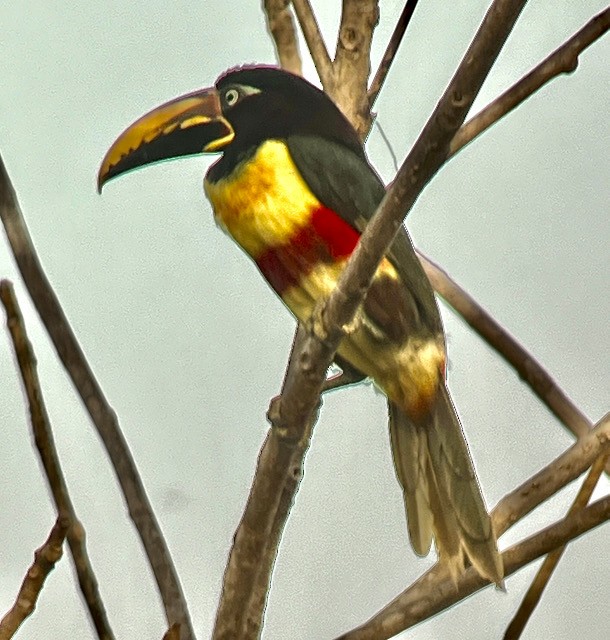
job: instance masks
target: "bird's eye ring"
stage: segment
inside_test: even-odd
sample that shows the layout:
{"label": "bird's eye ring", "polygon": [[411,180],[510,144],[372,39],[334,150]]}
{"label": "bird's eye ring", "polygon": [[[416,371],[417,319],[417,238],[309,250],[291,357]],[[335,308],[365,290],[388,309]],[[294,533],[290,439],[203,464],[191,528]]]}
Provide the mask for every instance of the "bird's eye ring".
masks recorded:
{"label": "bird's eye ring", "polygon": [[231,88],[225,92],[224,97],[226,104],[230,107],[235,105],[239,99],[240,95],[237,89]]}

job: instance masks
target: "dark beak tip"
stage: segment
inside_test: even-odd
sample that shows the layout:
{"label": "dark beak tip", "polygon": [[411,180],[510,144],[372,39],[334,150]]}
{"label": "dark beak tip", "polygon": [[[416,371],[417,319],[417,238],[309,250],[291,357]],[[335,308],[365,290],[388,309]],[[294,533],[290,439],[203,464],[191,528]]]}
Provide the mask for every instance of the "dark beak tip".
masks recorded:
{"label": "dark beak tip", "polygon": [[102,194],[102,190],[107,180],[100,174],[99,172],[96,181],[96,190],[99,196]]}

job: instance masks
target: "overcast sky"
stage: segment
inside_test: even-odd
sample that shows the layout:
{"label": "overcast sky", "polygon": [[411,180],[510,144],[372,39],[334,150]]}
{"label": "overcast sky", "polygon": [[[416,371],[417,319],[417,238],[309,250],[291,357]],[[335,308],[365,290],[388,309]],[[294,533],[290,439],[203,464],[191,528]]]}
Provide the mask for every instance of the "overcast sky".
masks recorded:
{"label": "overcast sky", "polygon": [[[241,252],[215,226],[201,187],[209,157],[166,163],[121,177],[97,195],[94,178],[105,151],[126,125],[160,102],[212,82],[221,71],[238,63],[275,61],[258,2],[114,0],[104,2],[25,0],[0,4],[0,147],[41,260],[95,372],[121,422],[175,560],[199,637],[209,637],[228,549],[246,499],[258,451],[265,435],[268,400],[279,391],[294,328],[292,319]],[[593,421],[606,413],[610,396],[608,154],[609,38],[583,54],[577,73],[556,80],[447,165],[422,195],[407,222],[417,244],[441,264],[530,349]],[[266,640],[332,638],[368,618],[434,562],[415,557],[408,545],[401,495],[392,470],[383,398],[368,385],[326,397],[307,460],[304,479],[281,546],[267,614]],[[104,452],[32,309],[3,236],[0,240],[0,276],[13,279],[24,310],[59,451],[78,514],[86,527],[92,560],[117,638],[161,639],[165,624],[155,589]],[[443,308],[450,358],[449,383],[471,446],[489,506],[568,447],[574,441],[504,363],[449,311]],[[405,156],[454,70],[489,3],[483,0],[421,1],[375,111],[400,160]],[[55,516],[34,450],[6,330],[0,336],[0,615],[11,605],[33,553],[48,534]],[[606,526],[571,545],[523,638],[601,638],[610,624],[610,546]],[[603,8],[604,0],[539,0],[528,5],[477,102],[479,109]],[[538,564],[508,579],[506,595],[490,589],[400,637],[500,638]],[[17,637],[38,640],[92,637],[66,555],[49,578],[33,616]],[[503,547],[563,515],[577,487],[572,486],[501,538]],[[402,4],[385,1],[374,43],[373,66],[379,60]],[[394,174],[390,153],[375,129],[367,146],[372,161],[387,181]],[[340,2],[313,2],[326,38],[334,47]]]}

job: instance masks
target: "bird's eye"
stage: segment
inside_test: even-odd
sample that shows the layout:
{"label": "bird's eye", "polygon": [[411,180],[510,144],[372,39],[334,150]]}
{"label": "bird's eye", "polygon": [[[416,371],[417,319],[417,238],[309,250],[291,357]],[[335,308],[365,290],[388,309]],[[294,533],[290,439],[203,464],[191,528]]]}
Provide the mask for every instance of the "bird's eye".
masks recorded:
{"label": "bird's eye", "polygon": [[225,92],[224,97],[226,104],[230,107],[235,105],[239,99],[240,95],[238,90],[234,88],[230,88]]}

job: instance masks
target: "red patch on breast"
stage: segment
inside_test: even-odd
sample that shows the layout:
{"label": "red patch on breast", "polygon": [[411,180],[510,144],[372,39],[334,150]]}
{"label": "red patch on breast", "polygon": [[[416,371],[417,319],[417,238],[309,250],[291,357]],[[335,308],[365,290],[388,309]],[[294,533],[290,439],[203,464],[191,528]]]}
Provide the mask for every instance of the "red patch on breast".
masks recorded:
{"label": "red patch on breast", "polygon": [[309,272],[319,263],[331,263],[349,256],[357,244],[360,234],[332,210],[323,206],[319,206],[313,210],[308,224],[291,237],[289,241],[278,246],[269,248],[256,258],[256,264],[273,289],[279,294],[290,287],[298,285],[301,277]]}

